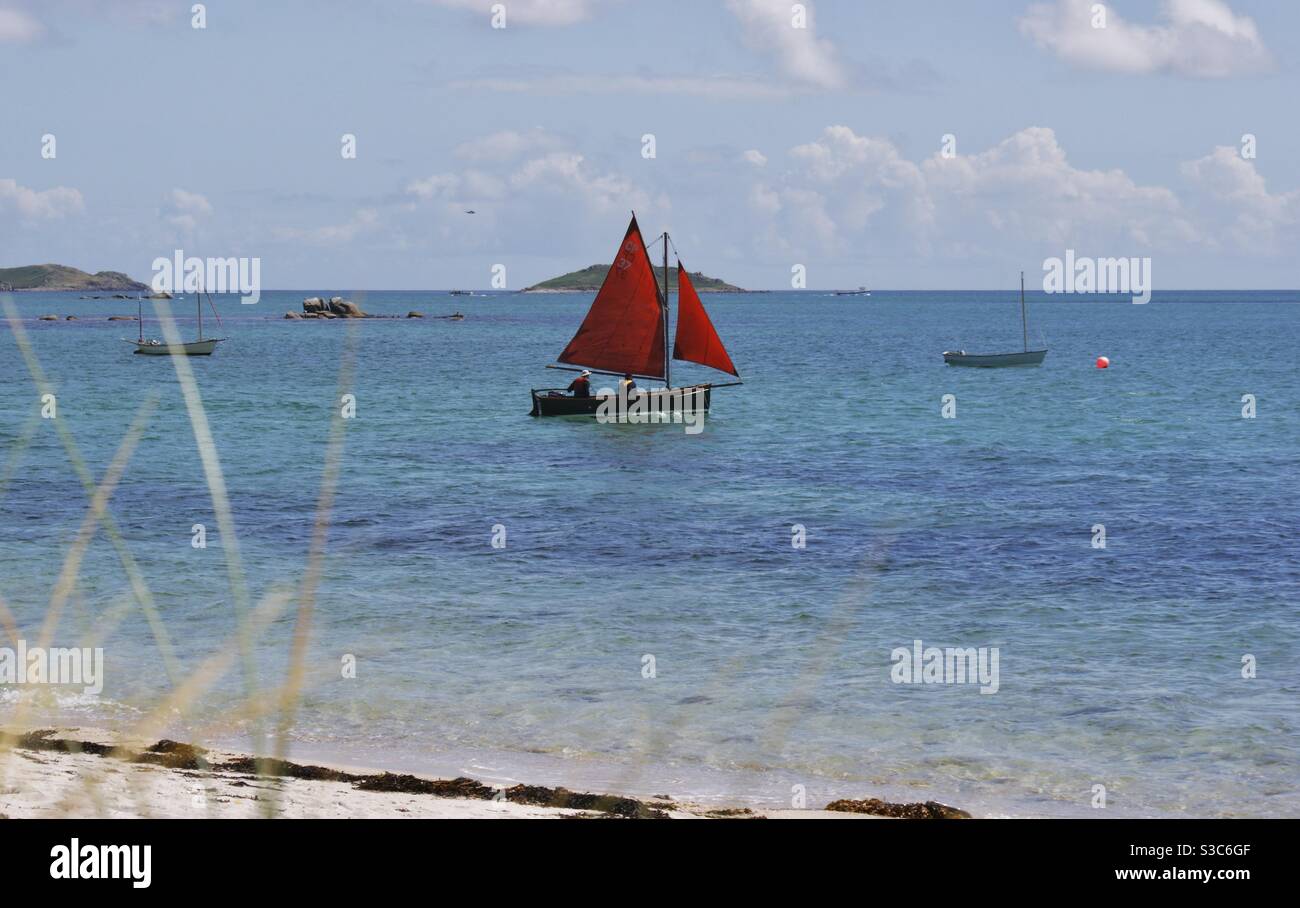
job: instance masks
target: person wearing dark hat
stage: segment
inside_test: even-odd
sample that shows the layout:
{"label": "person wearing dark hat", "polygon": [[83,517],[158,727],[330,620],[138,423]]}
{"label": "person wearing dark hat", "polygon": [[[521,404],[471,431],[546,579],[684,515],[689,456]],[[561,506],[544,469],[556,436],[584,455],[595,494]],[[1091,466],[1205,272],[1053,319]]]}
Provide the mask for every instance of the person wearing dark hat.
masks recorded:
{"label": "person wearing dark hat", "polygon": [[624,377],[620,383],[621,389],[629,398],[637,389],[632,373],[628,372]]}
{"label": "person wearing dark hat", "polygon": [[571,393],[574,398],[589,398],[591,395],[589,377],[591,373],[589,370],[583,370],[580,375],[571,382],[567,389]]}

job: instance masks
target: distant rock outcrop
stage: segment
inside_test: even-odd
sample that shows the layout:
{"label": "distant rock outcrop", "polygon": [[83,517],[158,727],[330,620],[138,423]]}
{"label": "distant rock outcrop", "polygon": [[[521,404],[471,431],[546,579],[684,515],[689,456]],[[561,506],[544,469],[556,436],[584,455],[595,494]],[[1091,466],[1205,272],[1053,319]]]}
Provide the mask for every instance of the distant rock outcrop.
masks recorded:
{"label": "distant rock outcrop", "polygon": [[[355,302],[335,296],[329,299],[318,297],[310,297],[303,300],[302,312],[288,311],[282,317],[287,320],[329,319],[399,319],[403,317],[399,315],[373,315],[365,312]],[[403,318],[410,319],[426,319],[425,313],[411,309]],[[463,320],[464,316],[458,312],[447,316],[432,316],[438,318],[456,320]]]}
{"label": "distant rock outcrop", "polygon": [[326,300],[319,297],[305,298],[302,305],[303,311],[302,318],[367,318],[367,314],[355,303],[337,296]]}

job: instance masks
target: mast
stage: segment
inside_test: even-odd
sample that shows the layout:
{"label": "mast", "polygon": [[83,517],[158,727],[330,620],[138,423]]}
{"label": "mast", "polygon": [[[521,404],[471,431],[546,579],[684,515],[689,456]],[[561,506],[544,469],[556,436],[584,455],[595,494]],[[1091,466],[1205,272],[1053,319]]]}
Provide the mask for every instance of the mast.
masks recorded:
{"label": "mast", "polygon": [[196,294],[197,303],[198,325],[198,340],[202,341],[202,299],[203,293],[201,289],[198,294]]}
{"label": "mast", "polygon": [[[664,245],[663,263],[664,285],[663,314],[664,362],[665,387],[671,388],[670,373],[670,346],[668,333],[669,329],[669,300],[668,295],[669,291],[668,276],[668,251],[669,237],[666,230],[663,235]],[[679,300],[680,298],[680,286],[679,288]]]}
{"label": "mast", "polygon": [[143,345],[143,333],[142,310],[142,302],[138,301],[138,315],[137,319],[139,328],[139,343]]}
{"label": "mast", "polygon": [[1024,272],[1022,271],[1020,276],[1021,278],[1021,297],[1022,319],[1022,327],[1024,346],[1024,351],[1028,353],[1027,334],[1027,320],[1024,289]]}

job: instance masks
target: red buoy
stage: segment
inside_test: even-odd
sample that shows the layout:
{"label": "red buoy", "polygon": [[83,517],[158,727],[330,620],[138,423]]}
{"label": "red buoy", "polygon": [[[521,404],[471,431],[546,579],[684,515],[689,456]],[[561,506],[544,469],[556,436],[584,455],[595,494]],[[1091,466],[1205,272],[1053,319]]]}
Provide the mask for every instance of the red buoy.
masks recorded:
{"label": "red buoy", "polygon": [[1096,362],[1096,367],[1099,369],[1105,369],[1109,367],[1110,362],[1108,358],[1104,356],[1099,356]]}

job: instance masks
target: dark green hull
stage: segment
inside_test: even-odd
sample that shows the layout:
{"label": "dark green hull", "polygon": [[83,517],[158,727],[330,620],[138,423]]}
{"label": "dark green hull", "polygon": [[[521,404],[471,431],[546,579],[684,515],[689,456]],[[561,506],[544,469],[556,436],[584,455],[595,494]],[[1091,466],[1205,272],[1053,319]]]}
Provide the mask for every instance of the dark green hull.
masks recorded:
{"label": "dark green hull", "polygon": [[[576,398],[569,396],[560,389],[532,389],[532,416],[596,416],[605,397]],[[707,386],[694,386],[689,388],[674,388],[673,393],[657,392],[641,392],[649,397],[647,412],[655,412],[670,417],[677,412],[709,411],[712,390]],[[622,415],[622,402],[615,398],[611,415]],[[635,402],[636,397],[627,403]]]}
{"label": "dark green hull", "polygon": [[983,368],[991,368],[1040,365],[1045,357],[1047,350],[1000,354],[968,354],[963,351],[955,352],[945,352],[943,356],[947,365]]}

